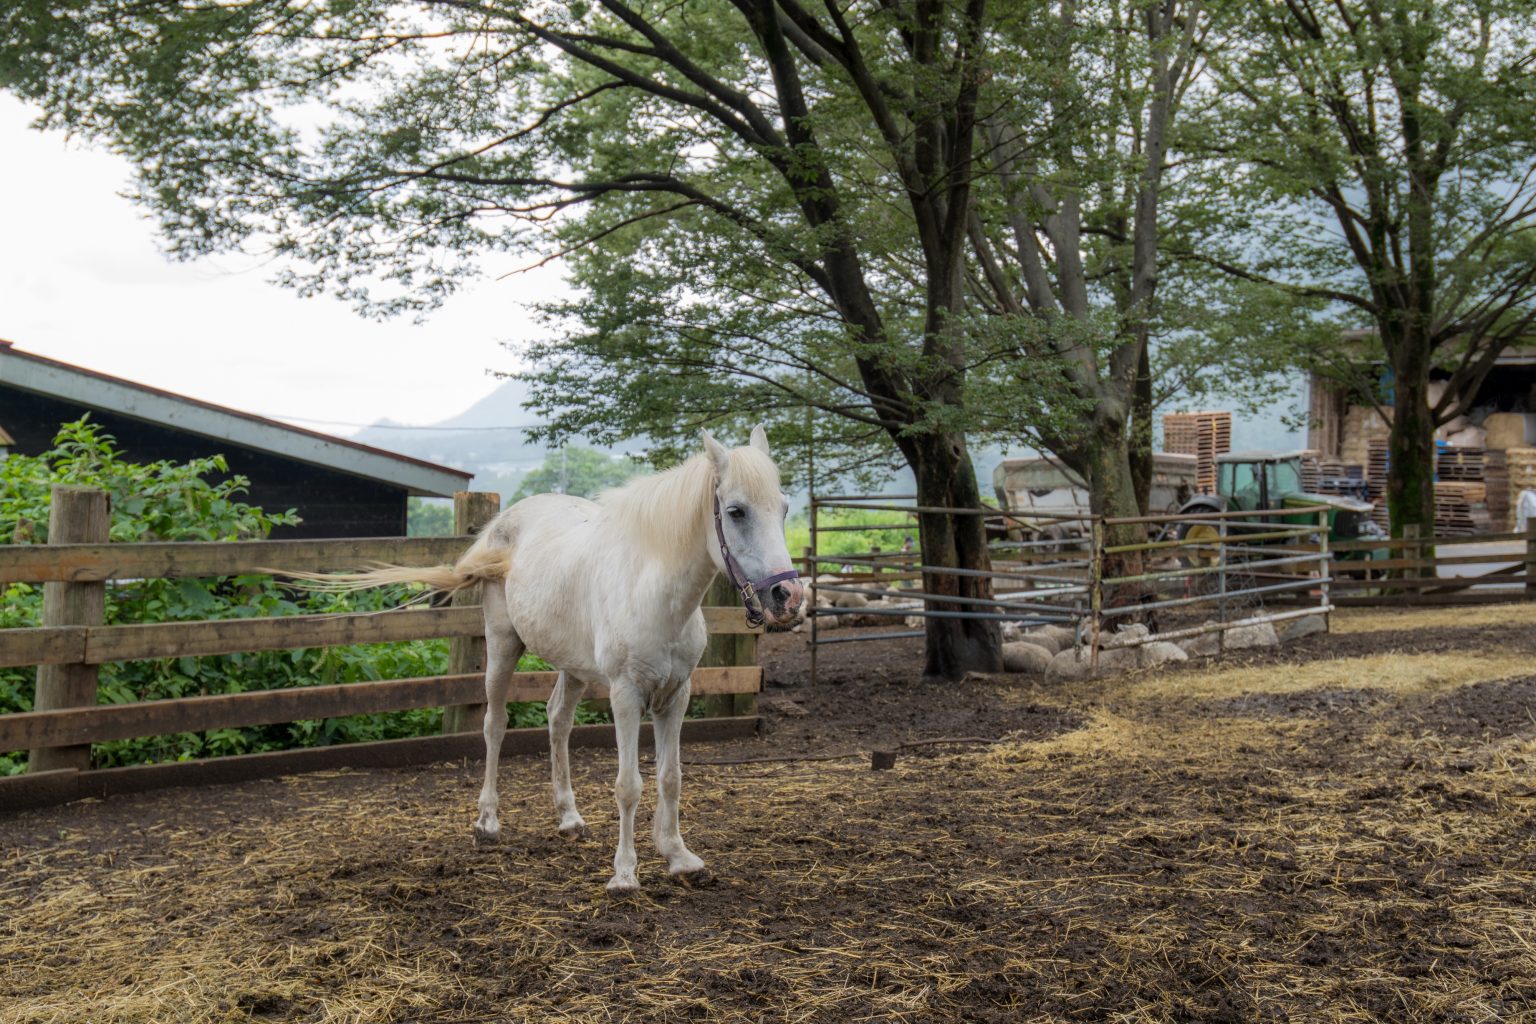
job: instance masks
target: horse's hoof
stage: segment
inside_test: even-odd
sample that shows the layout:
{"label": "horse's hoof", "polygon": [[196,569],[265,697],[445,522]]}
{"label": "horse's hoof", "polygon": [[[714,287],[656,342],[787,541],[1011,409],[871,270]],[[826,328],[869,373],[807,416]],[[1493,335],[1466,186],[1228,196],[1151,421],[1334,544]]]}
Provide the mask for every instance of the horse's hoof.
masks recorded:
{"label": "horse's hoof", "polygon": [[688,851],[684,851],[683,853],[670,861],[668,866],[669,874],[675,876],[688,876],[701,874],[706,872],[705,864],[698,856]]}
{"label": "horse's hoof", "polygon": [[488,830],[477,824],[473,830],[474,843],[477,848],[480,847],[491,846],[499,844],[499,830],[495,831]]}
{"label": "horse's hoof", "polygon": [[615,874],[604,887],[611,896],[624,896],[631,895],[640,891],[640,886],[634,875],[619,875]]}
{"label": "horse's hoof", "polygon": [[714,874],[701,864],[698,868],[687,870],[669,872],[670,877],[674,883],[688,889],[707,887],[714,883]]}
{"label": "horse's hoof", "polygon": [[569,841],[579,841],[585,839],[589,833],[585,821],[579,821],[574,824],[564,824],[559,827],[558,832],[563,838]]}

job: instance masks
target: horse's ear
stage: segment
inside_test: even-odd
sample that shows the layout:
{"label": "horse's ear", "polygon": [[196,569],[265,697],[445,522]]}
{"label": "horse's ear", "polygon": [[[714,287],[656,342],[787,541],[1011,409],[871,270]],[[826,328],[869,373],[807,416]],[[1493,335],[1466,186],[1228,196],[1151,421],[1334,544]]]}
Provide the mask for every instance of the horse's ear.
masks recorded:
{"label": "horse's ear", "polygon": [[728,464],[728,451],[704,428],[701,432],[704,448],[715,468],[718,476],[724,477]]}
{"label": "horse's ear", "polygon": [[761,424],[754,426],[748,443],[765,455],[771,455],[767,438],[766,432]]}

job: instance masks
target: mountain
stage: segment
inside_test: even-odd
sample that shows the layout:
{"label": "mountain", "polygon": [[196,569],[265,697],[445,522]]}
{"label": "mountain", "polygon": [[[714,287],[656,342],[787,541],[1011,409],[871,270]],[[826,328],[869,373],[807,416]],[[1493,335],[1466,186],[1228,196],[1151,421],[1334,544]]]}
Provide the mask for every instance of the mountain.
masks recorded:
{"label": "mountain", "polygon": [[385,420],[363,429],[351,439],[368,445],[487,476],[525,472],[542,464],[547,452],[545,444],[528,440],[527,430],[540,422],[524,408],[528,395],[525,383],[509,380],[467,409],[448,419],[423,427],[402,426]]}

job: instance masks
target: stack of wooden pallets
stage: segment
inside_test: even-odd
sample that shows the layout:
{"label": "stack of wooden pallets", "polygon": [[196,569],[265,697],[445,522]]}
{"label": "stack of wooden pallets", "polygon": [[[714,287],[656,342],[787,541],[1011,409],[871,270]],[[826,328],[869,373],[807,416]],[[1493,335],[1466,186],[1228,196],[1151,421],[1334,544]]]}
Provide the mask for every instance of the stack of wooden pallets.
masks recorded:
{"label": "stack of wooden pallets", "polygon": [[1442,536],[1468,536],[1489,531],[1492,523],[1486,501],[1486,488],[1482,482],[1458,481],[1440,481],[1435,483],[1435,534]]}
{"label": "stack of wooden pallets", "polygon": [[1309,449],[1302,453],[1300,469],[1302,488],[1305,493],[1319,493],[1318,489],[1321,475],[1321,465],[1318,451]]}
{"label": "stack of wooden pallets", "polygon": [[1487,506],[1492,528],[1496,533],[1513,529],[1513,509],[1510,492],[1510,480],[1505,451],[1491,449],[1486,452],[1484,466],[1484,480]]}
{"label": "stack of wooden pallets", "polygon": [[1370,499],[1375,505],[1371,518],[1384,530],[1390,532],[1390,521],[1387,505],[1387,483],[1389,464],[1388,437],[1370,438],[1367,445],[1366,479],[1370,490]]}
{"label": "stack of wooden pallets", "polygon": [[1231,450],[1231,413],[1226,411],[1204,411],[1202,412],[1165,414],[1163,418],[1164,450],[1171,453],[1194,455],[1197,459],[1196,487],[1202,493],[1214,493],[1216,485],[1215,457]]}

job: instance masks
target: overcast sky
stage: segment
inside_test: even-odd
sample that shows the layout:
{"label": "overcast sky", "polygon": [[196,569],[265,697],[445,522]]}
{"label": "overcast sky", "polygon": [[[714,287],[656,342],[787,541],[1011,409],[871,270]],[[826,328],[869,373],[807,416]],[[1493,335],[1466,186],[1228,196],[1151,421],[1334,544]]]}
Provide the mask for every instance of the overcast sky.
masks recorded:
{"label": "overcast sky", "polygon": [[190,264],[171,262],[159,251],[154,225],[137,206],[121,196],[131,180],[128,162],[107,152],[27,127],[34,111],[13,96],[0,91],[0,336],[26,351],[197,398],[343,435],[381,418],[426,425],[461,411],[498,386],[490,371],[515,369],[512,355],[499,343],[525,338],[536,328],[520,302],[561,285],[551,268],[497,282],[487,277],[456,297],[419,327],[407,318],[383,323],[361,319],[347,305],[327,297],[304,299],[268,282],[272,269],[227,256]]}

